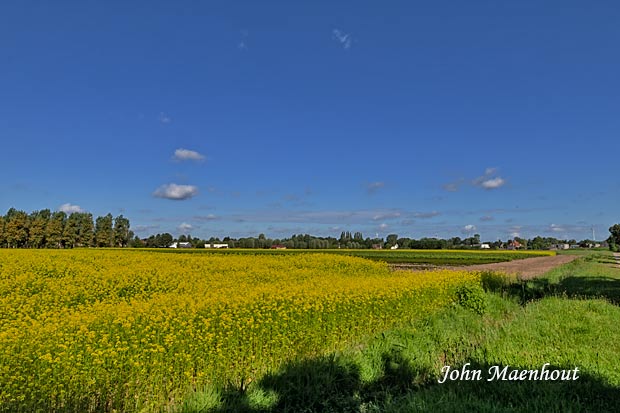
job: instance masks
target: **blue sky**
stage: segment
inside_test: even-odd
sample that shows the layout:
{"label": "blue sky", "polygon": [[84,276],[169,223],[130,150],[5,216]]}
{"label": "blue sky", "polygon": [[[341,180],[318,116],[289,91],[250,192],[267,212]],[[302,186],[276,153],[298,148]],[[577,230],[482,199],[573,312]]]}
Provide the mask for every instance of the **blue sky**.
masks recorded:
{"label": "blue sky", "polygon": [[173,2],[21,1],[0,4],[0,210],[62,209],[126,215],[139,236],[160,232],[187,233],[200,237],[266,235],[277,238],[297,233],[338,236],[342,230],[361,231],[367,236],[462,236],[479,232],[484,240],[535,235],[582,239],[590,236],[593,225],[598,238],[608,237],[607,227],[620,221],[620,176],[617,162],[620,151],[620,6],[617,2],[535,1],[339,2],[177,1]]}

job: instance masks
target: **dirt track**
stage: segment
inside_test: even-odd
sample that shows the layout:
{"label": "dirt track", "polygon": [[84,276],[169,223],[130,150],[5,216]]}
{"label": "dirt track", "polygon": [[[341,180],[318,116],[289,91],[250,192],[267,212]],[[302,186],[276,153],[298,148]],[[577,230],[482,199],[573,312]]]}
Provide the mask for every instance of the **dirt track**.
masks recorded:
{"label": "dirt track", "polygon": [[[573,255],[555,255],[557,256],[539,257],[522,259],[505,262],[455,267],[446,267],[451,269],[480,270],[502,271],[508,273],[516,273],[522,279],[530,279],[538,276],[558,266],[575,260],[579,256]],[[392,268],[397,269],[420,270],[429,269],[429,266],[412,265],[402,264],[393,264]]]}

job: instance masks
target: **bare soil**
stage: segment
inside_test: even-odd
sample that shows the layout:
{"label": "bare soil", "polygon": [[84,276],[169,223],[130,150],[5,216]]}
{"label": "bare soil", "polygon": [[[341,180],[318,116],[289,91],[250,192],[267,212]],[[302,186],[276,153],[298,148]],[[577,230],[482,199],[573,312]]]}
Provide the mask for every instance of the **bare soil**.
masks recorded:
{"label": "bare soil", "polygon": [[579,257],[575,255],[555,255],[557,256],[539,257],[521,259],[505,262],[464,266],[453,266],[449,267],[443,266],[435,266],[412,264],[391,264],[392,269],[399,269],[419,271],[435,268],[447,268],[457,270],[484,271],[494,271],[517,274],[520,279],[530,279],[541,275],[554,268],[572,261]]}

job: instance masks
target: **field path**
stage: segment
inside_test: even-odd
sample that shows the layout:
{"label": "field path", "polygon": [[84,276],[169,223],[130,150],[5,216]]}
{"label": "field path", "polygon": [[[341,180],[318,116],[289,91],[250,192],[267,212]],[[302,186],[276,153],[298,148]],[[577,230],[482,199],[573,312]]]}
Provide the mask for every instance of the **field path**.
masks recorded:
{"label": "field path", "polygon": [[[483,271],[487,270],[494,271],[500,271],[508,273],[516,273],[522,279],[530,279],[539,276],[556,267],[571,262],[579,257],[576,255],[555,255],[557,256],[538,257],[495,263],[453,267],[436,267],[439,268],[446,268],[458,270],[462,270]],[[393,264],[392,268],[396,269],[419,270],[429,269],[429,266],[425,266],[402,264]],[[620,260],[620,253],[617,259]]]}

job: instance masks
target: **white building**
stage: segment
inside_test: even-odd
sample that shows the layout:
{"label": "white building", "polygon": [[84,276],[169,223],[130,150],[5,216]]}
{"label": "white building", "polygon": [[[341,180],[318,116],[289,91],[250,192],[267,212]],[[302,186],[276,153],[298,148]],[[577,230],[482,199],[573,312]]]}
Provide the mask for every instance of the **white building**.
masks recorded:
{"label": "white building", "polygon": [[205,248],[211,248],[220,249],[224,248],[225,249],[229,248],[229,244],[219,243],[220,244],[216,243],[212,244],[207,243],[206,245],[205,243]]}
{"label": "white building", "polygon": [[175,242],[168,247],[170,248],[191,248],[191,243],[189,242]]}

